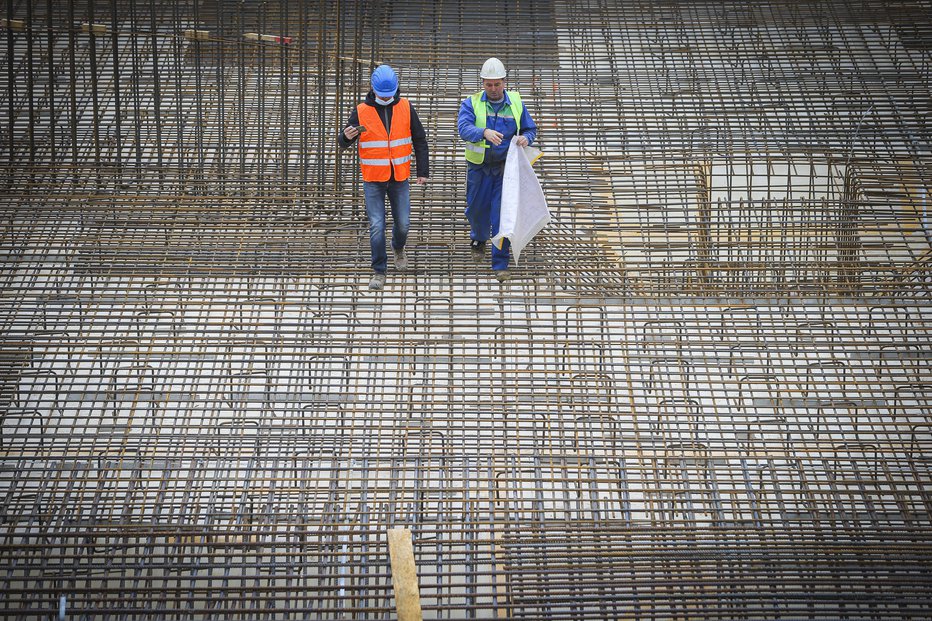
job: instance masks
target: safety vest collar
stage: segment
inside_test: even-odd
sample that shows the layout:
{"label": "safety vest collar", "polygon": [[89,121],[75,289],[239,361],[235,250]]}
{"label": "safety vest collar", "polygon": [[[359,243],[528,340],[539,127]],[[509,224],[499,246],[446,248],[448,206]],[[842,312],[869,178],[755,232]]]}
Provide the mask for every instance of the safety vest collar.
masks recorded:
{"label": "safety vest collar", "polygon": [[[510,106],[512,102],[509,96],[509,92],[507,89],[503,91],[504,97],[504,102],[506,106]],[[488,95],[484,90],[479,92],[481,95],[480,100],[488,103]]]}

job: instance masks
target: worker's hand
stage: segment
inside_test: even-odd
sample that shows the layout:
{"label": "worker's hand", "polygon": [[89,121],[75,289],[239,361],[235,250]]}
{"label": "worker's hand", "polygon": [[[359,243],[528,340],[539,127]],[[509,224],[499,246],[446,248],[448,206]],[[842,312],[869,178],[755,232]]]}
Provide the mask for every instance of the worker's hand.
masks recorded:
{"label": "worker's hand", "polygon": [[497,146],[501,144],[503,138],[503,134],[499,132],[486,128],[483,133],[483,138],[493,145]]}
{"label": "worker's hand", "polygon": [[416,177],[415,183],[418,185],[424,185],[427,183],[428,179],[427,177],[422,177],[418,176],[420,177]]}
{"label": "worker's hand", "polygon": [[347,140],[351,140],[358,136],[359,132],[355,126],[351,125],[344,128],[343,133]]}
{"label": "worker's hand", "polygon": [[529,145],[529,142],[526,136],[522,135],[521,135],[517,137],[516,143],[518,146],[525,147]]}

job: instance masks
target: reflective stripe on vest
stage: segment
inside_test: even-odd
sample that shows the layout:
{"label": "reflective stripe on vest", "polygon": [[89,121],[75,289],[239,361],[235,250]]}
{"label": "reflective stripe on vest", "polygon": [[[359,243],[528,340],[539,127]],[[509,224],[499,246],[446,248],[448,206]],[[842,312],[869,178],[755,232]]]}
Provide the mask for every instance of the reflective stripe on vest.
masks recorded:
{"label": "reflective stripe on vest", "polygon": [[391,179],[394,169],[394,180],[401,181],[409,179],[413,149],[410,125],[410,102],[402,97],[393,107],[390,131],[386,130],[376,107],[364,103],[357,105],[357,111],[360,124],[366,127],[366,131],[362,134],[367,140],[358,142],[359,160],[363,180],[369,182],[383,182]]}
{"label": "reflective stripe on vest", "polygon": [[[487,117],[487,102],[482,100],[483,90],[471,96],[471,101],[475,115],[475,126],[482,129],[486,129]],[[473,143],[465,143],[465,154],[467,161],[477,164],[482,164],[485,156],[485,151],[489,146],[485,138]],[[523,113],[523,106],[520,93],[511,91],[507,91],[510,104],[509,108],[516,122],[518,134],[520,132],[520,120]]]}

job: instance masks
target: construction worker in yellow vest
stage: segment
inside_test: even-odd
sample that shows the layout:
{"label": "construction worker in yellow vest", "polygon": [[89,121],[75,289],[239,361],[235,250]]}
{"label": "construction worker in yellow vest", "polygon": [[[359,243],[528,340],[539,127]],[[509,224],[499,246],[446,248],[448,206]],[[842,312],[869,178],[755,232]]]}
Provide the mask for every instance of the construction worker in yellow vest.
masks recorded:
{"label": "construction worker in yellow vest", "polygon": [[393,221],[392,240],[395,268],[401,271],[407,269],[408,261],[405,246],[410,226],[410,198],[409,181],[412,157],[415,161],[417,185],[425,184],[429,176],[428,147],[426,133],[411,103],[399,95],[397,73],[389,65],[380,65],[371,75],[371,89],[363,102],[355,107],[339,136],[339,145],[345,149],[358,140],[358,148],[368,220],[373,272],[368,287],[376,291],[385,286],[387,266],[385,198],[389,199]]}
{"label": "construction worker in yellow vest", "polygon": [[[526,147],[536,138],[537,128],[518,92],[505,90],[506,69],[498,58],[489,58],[483,65],[480,72],[483,90],[468,97],[461,103],[457,122],[459,134],[466,143],[465,155],[467,162],[467,205],[465,214],[470,224],[470,247],[475,259],[481,260],[487,240],[498,234],[500,215],[504,164],[512,138],[519,135],[518,144]],[[508,270],[510,244],[506,238],[501,249],[492,246],[492,269],[500,283],[509,279]]]}

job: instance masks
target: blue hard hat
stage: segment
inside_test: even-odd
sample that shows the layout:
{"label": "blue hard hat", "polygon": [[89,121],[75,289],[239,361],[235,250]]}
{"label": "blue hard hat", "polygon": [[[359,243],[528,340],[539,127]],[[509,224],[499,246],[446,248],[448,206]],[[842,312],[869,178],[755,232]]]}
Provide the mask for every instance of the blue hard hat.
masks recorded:
{"label": "blue hard hat", "polygon": [[376,95],[383,98],[393,97],[396,93],[398,89],[398,79],[396,74],[390,66],[386,65],[381,65],[376,68],[371,77],[371,82],[372,88]]}

